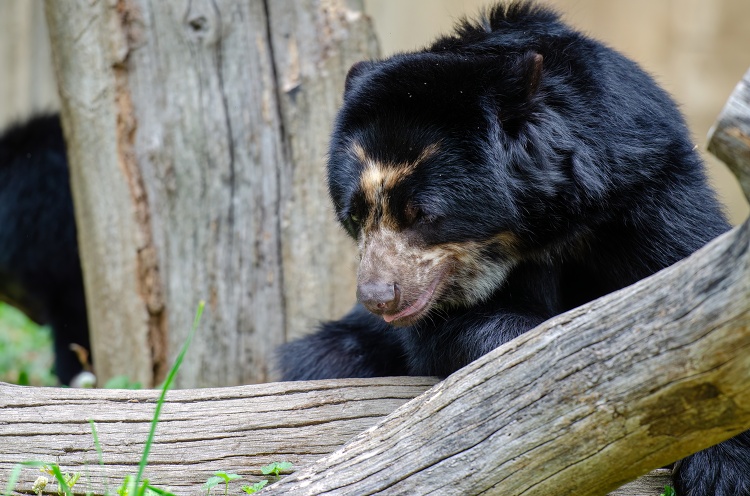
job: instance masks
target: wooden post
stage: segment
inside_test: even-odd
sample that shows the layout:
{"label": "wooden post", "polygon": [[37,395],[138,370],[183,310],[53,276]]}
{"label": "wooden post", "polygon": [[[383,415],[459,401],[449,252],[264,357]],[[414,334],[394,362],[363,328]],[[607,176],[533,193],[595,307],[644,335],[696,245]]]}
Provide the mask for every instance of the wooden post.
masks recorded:
{"label": "wooden post", "polygon": [[198,300],[207,300],[204,323],[177,382],[181,388],[269,381],[272,351],[290,335],[298,335],[319,320],[337,317],[353,302],[354,247],[334,224],[325,189],[323,161],[332,118],[339,101],[348,63],[375,55],[376,47],[368,20],[361,13],[361,5],[343,0],[176,2],[125,0],[102,2],[48,0],[46,5],[70,162],[96,370],[101,381],[121,373],[146,384],[157,384],[185,338]]}
{"label": "wooden post", "polygon": [[369,19],[364,15],[361,1],[272,0],[268,3],[274,63],[278,80],[277,86],[287,157],[280,175],[282,195],[281,205],[282,265],[284,269],[284,287],[287,339],[297,338],[315,328],[322,317],[338,318],[348,311],[355,301],[355,280],[357,257],[353,242],[338,224],[333,222],[334,214],[328,195],[325,173],[330,129],[344,91],[344,75],[355,62],[377,56],[378,48]]}

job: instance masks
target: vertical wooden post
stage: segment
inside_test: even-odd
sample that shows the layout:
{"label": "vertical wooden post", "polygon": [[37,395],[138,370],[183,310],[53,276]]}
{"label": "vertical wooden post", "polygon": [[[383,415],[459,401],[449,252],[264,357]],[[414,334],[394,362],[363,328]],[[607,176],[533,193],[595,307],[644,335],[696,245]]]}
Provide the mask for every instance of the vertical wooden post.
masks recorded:
{"label": "vertical wooden post", "polygon": [[277,76],[277,87],[286,156],[280,177],[282,188],[281,208],[284,279],[288,339],[296,338],[315,327],[321,318],[338,318],[351,308],[354,301],[357,260],[353,242],[334,221],[334,212],[328,196],[325,174],[327,150],[331,125],[343,94],[345,74],[356,61],[378,57],[378,46],[369,20],[363,13],[363,2],[359,0],[274,0],[268,1],[271,45]]}
{"label": "vertical wooden post", "polygon": [[[374,55],[370,25],[341,2],[198,1],[116,0],[101,2],[47,0],[46,6],[70,160],[96,370],[102,380],[121,373],[150,385],[160,381],[188,332],[198,300],[208,301],[203,322],[177,383],[184,388],[268,381],[273,349],[284,340],[289,328],[299,333],[303,323],[336,316],[327,313],[352,303],[351,278],[339,269],[342,260],[353,259],[353,246],[329,235],[335,231],[323,187],[323,154],[348,61]],[[279,62],[293,60],[290,44],[280,44],[278,33],[296,33],[298,51],[310,48],[321,57],[300,73],[302,106],[279,100],[293,97],[284,85],[290,69]],[[320,32],[307,23],[337,18],[336,30]],[[333,274],[341,280],[326,286],[319,279]],[[329,288],[346,288],[348,294],[331,292]]]}

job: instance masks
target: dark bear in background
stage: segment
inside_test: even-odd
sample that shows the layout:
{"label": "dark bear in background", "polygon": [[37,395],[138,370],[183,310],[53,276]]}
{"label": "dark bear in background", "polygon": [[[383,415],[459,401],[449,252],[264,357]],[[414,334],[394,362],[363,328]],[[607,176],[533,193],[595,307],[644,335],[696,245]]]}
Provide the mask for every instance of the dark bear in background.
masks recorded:
{"label": "dark bear in background", "polygon": [[[631,284],[691,254],[730,226],[707,183],[701,160],[678,109],[667,94],[631,60],[563,24],[555,13],[528,2],[495,6],[477,22],[463,21],[452,36],[443,37],[422,51],[354,65],[347,77],[344,99],[331,139],[328,175],[329,189],[338,219],[359,246],[358,305],[340,321],[325,323],[317,333],[284,346],[278,355],[284,380],[397,375],[446,375],[557,314]],[[674,480],[680,495],[750,495],[750,436],[746,433],[677,463]]]}
{"label": "dark bear in background", "polygon": [[58,115],[37,117],[7,129],[0,138],[0,300],[4,300],[20,309],[37,323],[50,325],[54,334],[55,371],[61,384],[69,384],[72,378],[82,370],[82,365],[70,347],[73,342],[89,350],[89,338],[84,291],[76,235],[76,228],[69,182],[65,145]]}

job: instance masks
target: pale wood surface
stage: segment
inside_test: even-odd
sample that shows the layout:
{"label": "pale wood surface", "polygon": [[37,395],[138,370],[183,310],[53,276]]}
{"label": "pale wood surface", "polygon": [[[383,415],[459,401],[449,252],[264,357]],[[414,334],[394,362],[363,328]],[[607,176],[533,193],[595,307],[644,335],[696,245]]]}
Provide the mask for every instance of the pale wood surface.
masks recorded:
{"label": "pale wood surface", "polygon": [[652,471],[636,480],[622,486],[609,494],[609,496],[658,496],[663,493],[666,485],[672,485],[671,474],[671,470],[666,468],[660,468]]}
{"label": "pale wood surface", "polygon": [[335,217],[328,193],[326,177],[326,161],[331,125],[341,102],[346,71],[357,61],[378,57],[378,47],[368,18],[363,15],[361,1],[273,0],[268,3],[274,62],[277,71],[280,114],[284,129],[286,159],[280,171],[281,195],[281,238],[287,339],[292,339],[312,331],[321,319],[339,318],[349,310],[355,299],[355,278],[357,263],[356,245],[334,221]]}
{"label": "pale wood surface", "polygon": [[62,117],[68,144],[96,371],[101,380],[123,373],[145,384],[158,383],[186,337],[199,299],[208,302],[202,326],[178,380],[180,388],[258,383],[272,378],[271,359],[275,347],[321,320],[339,317],[353,302],[355,249],[335,224],[326,194],[324,156],[334,112],[340,101],[345,73],[351,62],[377,54],[369,21],[360,14],[361,4],[341,0],[176,2],[149,0],[102,2],[50,0],[46,5],[60,90],[63,97]]}
{"label": "pale wood surface", "polygon": [[137,217],[129,181],[132,177],[132,149],[118,139],[122,134],[117,124],[132,122],[132,111],[118,122],[117,113],[118,100],[124,104],[122,90],[117,84],[115,67],[121,68],[128,51],[115,9],[108,2],[51,1],[46,3],[46,13],[52,44],[56,78],[61,96],[61,113],[68,149],[72,191],[74,200],[88,311],[94,355],[101,358],[98,370],[102,380],[126,371],[132,380],[150,384],[153,380],[152,352],[148,329],[149,314],[141,294],[138,273],[138,252],[147,246],[141,236],[141,225]]}
{"label": "pale wood surface", "polygon": [[[412,398],[424,392],[437,381],[430,378],[383,378],[364,380],[348,380],[258,385],[227,388],[172,391],[168,393],[146,475],[153,484],[163,489],[169,488],[177,494],[201,494],[200,486],[217,470],[238,473],[244,480],[233,484],[231,494],[239,494],[239,486],[261,480],[260,467],[274,461],[291,461],[296,470],[328,454]],[[158,395],[158,391],[88,390],[19,387],[0,383],[0,438],[3,442],[0,452],[0,490],[4,490],[10,473],[16,463],[33,460],[59,464],[63,471],[81,473],[83,478],[74,489],[78,492],[90,491],[94,495],[113,493],[125,476],[136,472]],[[618,496],[657,496],[669,479],[669,471],[659,470],[611,493]],[[36,468],[25,468],[13,495],[28,492],[39,473]],[[100,466],[88,419],[95,420],[105,466]],[[47,492],[55,493],[51,485]]]}
{"label": "pale wood surface", "polygon": [[[234,472],[244,477],[244,484],[261,479],[260,467],[274,461],[290,461],[297,467],[304,466],[339,447],[356,434],[370,427],[378,420],[434,384],[437,380],[428,378],[385,378],[381,379],[281,383],[223,388],[169,391],[145,475],[154,485],[181,494],[200,494],[200,486],[216,471]],[[0,491],[4,491],[10,473],[16,463],[32,460],[58,463],[63,471],[82,473],[83,478],[75,490],[103,495],[107,480],[112,494],[127,474],[136,473],[159,391],[93,390],[19,387],[0,383]],[[29,492],[33,481],[41,474],[34,467],[23,471],[15,493]],[[95,421],[103,453],[104,467],[100,466],[88,419]],[[232,494],[241,493],[238,484]]]}
{"label": "pale wood surface", "polygon": [[708,150],[728,165],[739,179],[747,198],[750,191],[750,68],[745,74],[743,78],[737,85],[714,125],[709,133]]}

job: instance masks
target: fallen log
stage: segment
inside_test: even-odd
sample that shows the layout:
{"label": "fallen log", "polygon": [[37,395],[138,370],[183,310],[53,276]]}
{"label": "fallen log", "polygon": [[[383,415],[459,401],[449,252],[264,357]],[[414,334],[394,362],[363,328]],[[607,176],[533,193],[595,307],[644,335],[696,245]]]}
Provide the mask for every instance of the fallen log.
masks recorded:
{"label": "fallen log", "polygon": [[750,251],[750,226],[746,224],[718,239],[688,259],[634,285],[559,316],[486,355],[407,404],[338,451],[271,487],[268,494],[372,494],[383,490],[391,494],[601,495],[654,469],[726,439],[750,427]]}
{"label": "fallen log", "polygon": [[[303,467],[328,454],[437,382],[435,378],[382,378],[257,385],[227,388],[172,391],[168,393],[145,475],[154,486],[181,494],[203,494],[202,484],[218,470],[236,473],[243,477],[242,485],[263,480],[260,467],[275,461],[290,461],[294,468]],[[4,490],[13,469],[18,463],[36,460],[60,465],[61,471],[83,475],[73,490],[97,495],[113,494],[126,475],[135,473],[146,439],[159,391],[93,390],[21,387],[0,383],[0,490]],[[669,480],[669,470],[658,470],[616,491],[613,495],[623,496],[657,495]],[[34,481],[41,473],[34,467],[25,468],[11,494],[31,494]],[[102,453],[101,465],[88,419],[94,420]],[[239,494],[239,483],[234,483],[232,494]],[[53,483],[46,492],[53,494],[57,489]]]}
{"label": "fallen log", "polygon": [[[384,378],[367,380],[320,381],[301,383],[279,383],[236,387],[169,391],[165,402],[145,476],[156,486],[180,494],[199,494],[203,483],[216,471],[235,472],[245,477],[245,483],[261,480],[260,466],[276,461],[289,461],[296,467],[304,466],[338,448],[356,434],[366,429],[407,401],[422,393],[438,381],[430,378]],[[0,491],[4,490],[15,464],[35,460],[58,464],[63,471],[82,473],[82,478],[74,488],[79,493],[113,494],[126,475],[135,474],[148,433],[159,390],[96,390],[23,387],[0,383]],[[30,494],[32,484],[40,473],[36,468],[26,468],[12,494]],[[88,419],[94,420],[101,447],[103,466],[100,462]]]}

